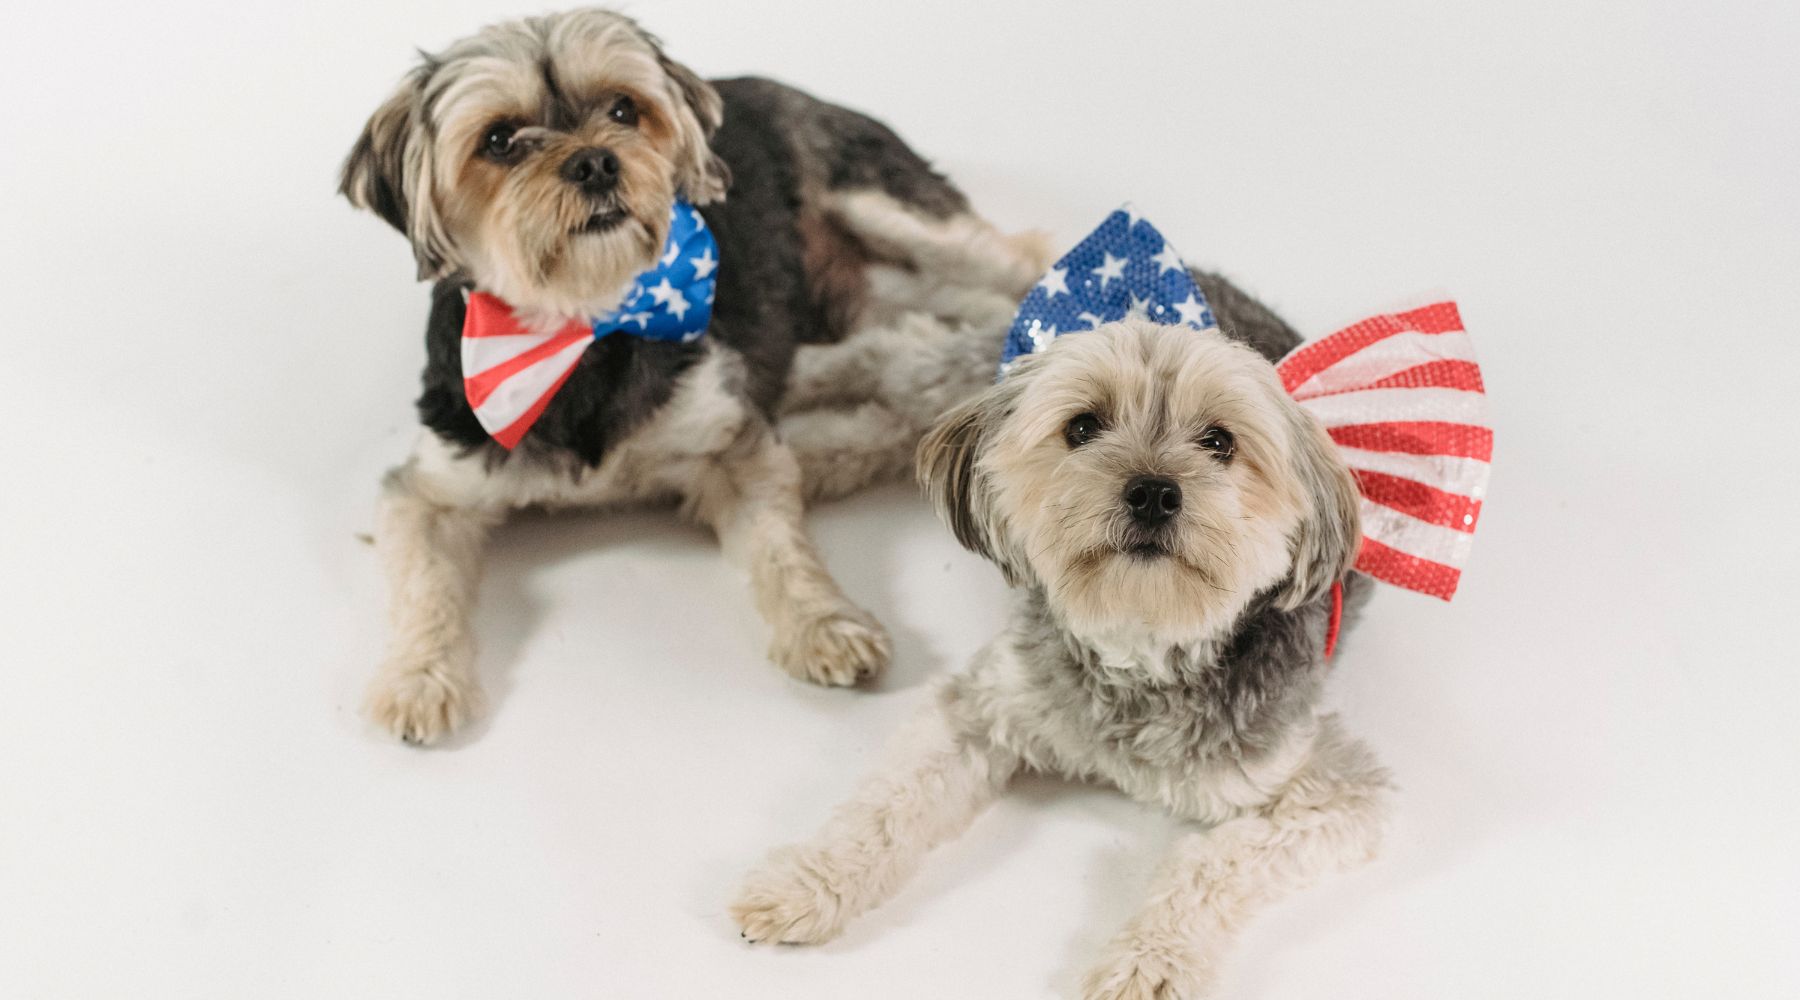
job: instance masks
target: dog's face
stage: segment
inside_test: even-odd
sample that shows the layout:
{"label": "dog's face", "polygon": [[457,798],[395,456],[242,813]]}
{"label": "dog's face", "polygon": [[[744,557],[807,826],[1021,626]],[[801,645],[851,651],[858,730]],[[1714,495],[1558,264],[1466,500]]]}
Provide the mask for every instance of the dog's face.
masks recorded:
{"label": "dog's face", "polygon": [[583,10],[493,26],[424,60],[372,117],[345,164],[341,190],[354,204],[374,211],[409,236],[424,279],[459,272],[523,312],[555,316],[594,315],[613,307],[633,277],[653,264],[666,237],[672,204],[678,194],[699,205],[722,197],[729,182],[725,166],[712,154],[707,141],[722,119],[718,93],[690,70],[665,57],[656,41],[626,17],[600,10]]}
{"label": "dog's face", "polygon": [[1128,320],[1057,338],[1046,350],[1021,360],[1004,382],[946,415],[919,446],[920,478],[963,544],[997,562],[1011,581],[1039,583],[1068,628],[1087,636],[1132,635],[1178,644],[1218,635],[1257,593],[1279,586],[1281,604],[1294,608],[1326,590],[1348,567],[1360,536],[1355,484],[1323,429],[1291,400],[1267,360],[1219,333]]}

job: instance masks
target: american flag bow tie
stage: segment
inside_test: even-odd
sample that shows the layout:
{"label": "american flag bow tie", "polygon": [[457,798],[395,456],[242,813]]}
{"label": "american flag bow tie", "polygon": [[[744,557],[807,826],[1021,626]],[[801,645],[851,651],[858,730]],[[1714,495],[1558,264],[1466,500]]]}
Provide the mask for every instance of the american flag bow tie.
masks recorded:
{"label": "american flag bow tie", "polygon": [[[1360,486],[1363,539],[1354,569],[1392,584],[1449,601],[1468,557],[1489,476],[1492,445],[1484,388],[1473,347],[1454,302],[1445,301],[1402,312],[1374,316],[1294,350],[1275,366],[1290,396],[1322,423]],[[1039,350],[1060,334],[1085,330],[1132,315],[1201,330],[1216,329],[1215,318],[1180,257],[1152,225],[1128,208],[1116,212],[1058,262],[1026,297],[1007,335],[1000,371],[1003,377],[1019,356]]]}
{"label": "american flag bow tie", "polygon": [[653,341],[687,344],[701,339],[711,318],[718,261],[717,242],[698,211],[685,201],[677,201],[672,209],[669,236],[657,264],[637,277],[617,308],[594,319],[573,319],[551,332],[534,332],[520,322],[506,301],[479,291],[469,294],[461,343],[461,357],[466,397],[483,429],[508,450],[517,445],[576,367],[588,345],[615,332]]}

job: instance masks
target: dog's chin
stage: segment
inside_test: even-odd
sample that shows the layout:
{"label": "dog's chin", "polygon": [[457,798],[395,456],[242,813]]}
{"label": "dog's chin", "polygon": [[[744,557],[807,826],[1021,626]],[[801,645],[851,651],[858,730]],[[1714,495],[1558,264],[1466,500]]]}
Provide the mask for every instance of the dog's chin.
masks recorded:
{"label": "dog's chin", "polygon": [[537,244],[538,250],[517,255],[511,260],[539,262],[506,264],[475,273],[478,283],[509,301],[519,312],[533,314],[548,322],[560,317],[599,315],[617,307],[637,276],[654,265],[664,232],[620,208],[600,208],[565,230],[559,240]]}
{"label": "dog's chin", "polygon": [[596,210],[586,220],[571,231],[571,238],[578,239],[585,237],[604,236],[613,232],[632,220],[624,209],[614,208]]}
{"label": "dog's chin", "polygon": [[1097,543],[1046,577],[1053,601],[1070,627],[1079,634],[1100,635],[1123,629],[1141,630],[1170,642],[1186,642],[1207,636],[1230,622],[1243,598],[1242,589],[1219,567],[1209,567],[1204,553],[1189,552],[1172,537],[1140,536]]}
{"label": "dog's chin", "polygon": [[1115,549],[1116,554],[1130,560],[1146,562],[1174,558],[1174,552],[1165,542],[1149,540],[1128,543]]}

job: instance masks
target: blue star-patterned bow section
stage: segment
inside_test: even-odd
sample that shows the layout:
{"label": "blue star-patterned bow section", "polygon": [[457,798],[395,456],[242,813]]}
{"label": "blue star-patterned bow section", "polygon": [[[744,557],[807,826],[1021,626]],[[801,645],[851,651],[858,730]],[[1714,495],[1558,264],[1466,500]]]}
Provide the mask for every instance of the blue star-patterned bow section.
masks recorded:
{"label": "blue star-patterned bow section", "polygon": [[650,340],[690,343],[702,337],[710,321],[719,261],[717,243],[699,212],[685,200],[677,200],[671,210],[670,231],[662,253],[655,266],[640,274],[618,308],[594,320],[593,327],[596,340],[615,331]]}
{"label": "blue star-patterned bow section", "polygon": [[1136,314],[1158,323],[1185,324],[1201,331],[1217,325],[1204,296],[1176,251],[1149,222],[1128,206],[1110,214],[1104,222],[1060,259],[1023,300],[1005,340],[999,375],[1004,376],[1018,358],[1042,349],[1060,334],[1083,331]]}

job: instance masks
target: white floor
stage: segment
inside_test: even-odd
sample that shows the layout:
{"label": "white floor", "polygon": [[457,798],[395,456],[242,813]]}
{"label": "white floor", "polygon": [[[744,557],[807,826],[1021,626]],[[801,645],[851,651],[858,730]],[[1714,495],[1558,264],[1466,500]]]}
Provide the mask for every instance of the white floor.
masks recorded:
{"label": "white floor", "polygon": [[[0,544],[0,997],[1064,998],[1140,894],[1172,826],[1109,792],[1032,781],[938,857],[900,899],[819,951],[745,948],[722,911],[736,878],[768,846],[806,833],[853,782],[933,672],[954,668],[999,622],[1003,586],[901,486],[818,511],[815,531],[845,586],[894,628],[898,663],[877,691],[818,691],[777,675],[741,583],[701,533],[658,516],[530,518],[498,538],[478,617],[492,713],[453,747],[421,753],[372,732],[356,707],[382,643],[381,592],[366,533],[377,474],[406,451],[426,298],[401,239],[332,196],[336,164],[410,55],[514,10],[474,3],[179,3],[112,10],[63,3],[12,11],[0,54],[0,279],[8,309],[0,377],[8,418]],[[1800,990],[1797,736],[1800,366],[1800,7],[1764,2],[1656,12],[1638,3],[1263,5],[1234,11],[1174,2],[1133,14],[1104,4],[642,3],[634,11],[703,73],[768,72],[888,119],[1006,226],[1045,225],[1067,242],[1131,198],[1195,261],[1227,270],[1315,335],[1427,289],[1454,293],[1480,346],[1498,428],[1497,469],[1472,568],[1454,605],[1386,592],[1340,656],[1333,699],[1397,772],[1405,790],[1384,859],[1269,912],[1234,957],[1228,995],[1253,998],[1790,997]]]}

